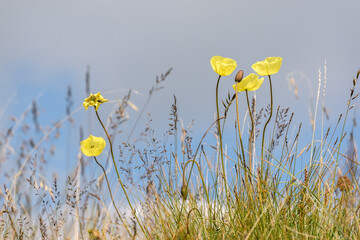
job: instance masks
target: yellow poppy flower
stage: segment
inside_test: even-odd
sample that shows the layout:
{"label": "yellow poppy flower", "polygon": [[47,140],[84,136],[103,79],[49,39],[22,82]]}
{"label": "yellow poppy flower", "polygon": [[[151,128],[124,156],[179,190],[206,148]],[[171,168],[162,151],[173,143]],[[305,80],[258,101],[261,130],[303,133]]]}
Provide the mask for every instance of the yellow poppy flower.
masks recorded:
{"label": "yellow poppy flower", "polygon": [[95,106],[95,110],[97,111],[101,103],[108,102],[108,99],[105,99],[99,92],[95,94],[90,94],[90,96],[84,100],[83,105],[85,109],[86,110],[87,110],[89,106]]}
{"label": "yellow poppy flower", "polygon": [[101,137],[98,137],[90,135],[88,138],[82,141],[81,142],[81,151],[87,156],[97,156],[101,154],[106,145],[106,144],[105,140]]}
{"label": "yellow poppy flower", "polygon": [[237,63],[233,59],[221,57],[222,56],[213,56],[210,61],[212,67],[214,71],[218,74],[222,76],[227,76],[231,74],[235,69],[237,67]]}
{"label": "yellow poppy flower", "polygon": [[[233,85],[234,90],[239,92],[247,90],[250,91],[254,91],[258,89],[262,84],[264,80],[264,78],[260,78],[259,80],[259,76],[253,73],[251,73],[246,77],[242,79],[239,83]],[[237,86],[237,90],[236,88]]]}
{"label": "yellow poppy flower", "polygon": [[253,64],[252,67],[254,71],[258,74],[262,76],[271,75],[277,73],[280,69],[282,62],[282,58],[280,57],[269,57],[264,60],[265,61],[260,61]]}

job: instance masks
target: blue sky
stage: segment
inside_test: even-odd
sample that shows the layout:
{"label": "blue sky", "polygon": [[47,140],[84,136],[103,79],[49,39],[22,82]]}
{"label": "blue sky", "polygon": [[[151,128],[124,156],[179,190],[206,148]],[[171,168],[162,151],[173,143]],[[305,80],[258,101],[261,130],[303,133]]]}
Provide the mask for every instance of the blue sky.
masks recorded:
{"label": "blue sky", "polygon": [[[209,61],[212,56],[219,55],[235,59],[246,74],[252,73],[251,64],[270,56],[282,56],[284,60],[281,70],[273,79],[275,105],[288,106],[296,112],[295,120],[305,122],[305,129],[310,130],[308,113],[309,93],[306,82],[295,78],[299,87],[299,100],[289,89],[287,75],[297,70],[307,76],[315,94],[318,82],[318,71],[327,62],[327,89],[325,102],[330,114],[330,123],[336,121],[339,114],[344,112],[352,80],[360,66],[360,33],[358,29],[358,11],[360,3],[354,0],[345,3],[333,0],[313,1],[258,0],[250,1],[168,1],[164,0],[146,1],[61,1],[57,2],[41,1],[0,1],[0,84],[4,90],[2,94],[3,101],[11,100],[9,104],[1,107],[5,112],[1,117],[0,130],[5,130],[10,115],[19,116],[33,99],[39,96],[40,122],[46,126],[65,116],[65,101],[67,86],[71,85],[74,97],[74,109],[80,107],[85,94],[84,78],[87,65],[91,67],[91,92],[136,89],[140,94],[132,97],[133,102],[140,107],[144,104],[148,91],[155,82],[155,77],[173,67],[173,71],[165,83],[165,89],[155,94],[147,111],[152,113],[153,127],[161,133],[167,130],[168,116],[174,93],[177,97],[179,113],[186,124],[195,119],[194,132],[200,137],[214,119],[216,74],[212,71]],[[256,92],[260,107],[268,102],[269,96],[267,82]],[[75,146],[78,129],[89,115],[80,110],[76,117],[77,122],[72,132]],[[234,74],[221,80],[221,95],[225,96],[232,88]],[[126,91],[106,95],[111,99],[121,99]],[[131,111],[131,120],[135,120],[136,112]],[[232,127],[233,116],[227,121]],[[64,138],[58,149],[64,148]],[[77,148],[73,147],[72,154],[76,154]],[[240,105],[244,113],[244,100]],[[110,106],[103,110],[110,112]]]}

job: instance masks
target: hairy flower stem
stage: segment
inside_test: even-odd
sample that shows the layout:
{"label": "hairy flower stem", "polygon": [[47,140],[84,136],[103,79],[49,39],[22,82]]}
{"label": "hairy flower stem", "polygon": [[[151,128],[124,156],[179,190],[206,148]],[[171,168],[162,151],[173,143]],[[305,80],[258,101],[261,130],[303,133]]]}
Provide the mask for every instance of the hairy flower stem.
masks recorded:
{"label": "hairy flower stem", "polygon": [[[222,134],[221,130],[220,121],[217,121],[218,132],[219,136],[220,154],[222,166],[223,174],[222,178],[223,177],[225,188],[226,199],[229,206],[229,213],[231,212],[230,209],[229,197],[228,192],[226,176],[226,172],[224,160],[223,151]],[[217,81],[216,90],[216,103],[217,115],[217,119],[221,118],[220,117],[219,111],[218,96],[218,89],[221,76],[220,74]],[[231,214],[230,217],[231,219]]]}
{"label": "hairy flower stem", "polygon": [[96,110],[95,112],[97,117],[103,129],[107,136],[110,146],[110,150],[113,162],[116,172],[117,176],[123,191],[125,195],[129,205],[140,227],[144,234],[145,234],[144,228],[143,227],[137,216],[135,211],[128,196],[127,192],[123,183],[120,177],[114,156],[113,151],[112,142],[110,137],[107,131],[98,114]]}
{"label": "hairy flower stem", "polygon": [[104,168],[97,160],[95,156],[94,157],[95,161],[102,170],[104,174],[106,182],[107,182],[107,184],[109,191],[110,196],[115,209],[117,213],[119,218],[123,223],[128,233],[130,234],[130,230],[128,228],[126,223],[122,217],[121,216],[120,212],[119,212],[114,200],[111,189],[108,178],[106,172]]}
{"label": "hairy flower stem", "polygon": [[270,87],[271,104],[271,108],[269,117],[267,121],[264,126],[262,139],[261,156],[261,177],[262,177],[264,161],[263,155],[264,149],[264,143],[266,128],[269,123],[272,116],[273,108],[273,101],[272,86],[271,77],[272,76],[268,75]]}
{"label": "hairy flower stem", "polygon": [[[238,131],[240,142],[242,153],[244,169],[245,183],[245,188],[248,192],[249,199],[252,199],[252,190],[250,182],[251,170],[251,155],[249,160],[250,162],[250,166],[248,167],[247,168],[246,163],[244,149],[241,135],[240,120],[239,115],[238,98],[238,94],[237,90],[235,94],[236,98],[236,105],[237,119]],[[237,89],[237,85],[238,83],[237,81],[235,88],[236,89]],[[250,169],[249,173],[248,170],[248,169]]]}
{"label": "hairy flower stem", "polygon": [[[237,124],[238,132],[240,143],[242,154],[244,169],[245,174],[246,172],[246,168],[247,170],[246,163],[244,149],[242,139],[241,132],[240,121],[239,114],[238,97],[238,93],[239,92],[235,91],[236,101],[236,106],[237,120]],[[235,90],[236,88],[237,90],[237,86],[238,82],[236,82]],[[246,177],[246,181],[247,183],[247,179]]]}
{"label": "hairy flower stem", "polygon": [[249,163],[250,173],[252,173],[253,159],[253,155],[252,144],[254,135],[254,122],[252,114],[252,110],[251,110],[249,101],[248,90],[246,90],[246,96],[248,108],[249,114],[251,121],[251,131],[249,139]]}

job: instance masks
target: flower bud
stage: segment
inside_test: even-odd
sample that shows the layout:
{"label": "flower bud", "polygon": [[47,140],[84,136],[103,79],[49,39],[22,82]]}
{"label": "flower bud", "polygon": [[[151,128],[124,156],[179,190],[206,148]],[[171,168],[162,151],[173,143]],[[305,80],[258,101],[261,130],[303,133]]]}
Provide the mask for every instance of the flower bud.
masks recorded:
{"label": "flower bud", "polygon": [[243,70],[239,70],[235,77],[235,81],[238,82],[239,82],[243,79],[244,71]]}
{"label": "flower bud", "polygon": [[184,201],[185,199],[186,201],[188,194],[188,188],[186,184],[185,182],[181,188],[181,195]]}

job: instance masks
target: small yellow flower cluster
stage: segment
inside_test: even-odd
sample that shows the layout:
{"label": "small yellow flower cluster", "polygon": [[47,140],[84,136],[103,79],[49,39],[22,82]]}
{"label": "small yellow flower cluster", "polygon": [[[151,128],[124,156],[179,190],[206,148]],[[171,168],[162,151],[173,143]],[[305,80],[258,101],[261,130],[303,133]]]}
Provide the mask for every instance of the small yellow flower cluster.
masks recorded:
{"label": "small yellow flower cluster", "polygon": [[[97,156],[101,154],[106,145],[106,141],[101,137],[98,137],[91,135],[86,139],[82,141],[81,140],[80,148],[84,155],[89,156]],[[97,111],[99,107],[102,103],[108,102],[108,99],[106,99],[102,96],[100,92],[99,92],[95,94],[90,94],[90,96],[84,100],[83,105],[85,109],[86,111],[90,105],[95,107],[95,111]]]}
{"label": "small yellow flower cluster", "polygon": [[[272,75],[279,71],[282,63],[282,57],[267,57],[264,61],[260,61],[253,64],[252,68],[255,72],[261,76]],[[213,56],[210,61],[212,67],[215,72],[221,76],[227,76],[231,74],[237,66],[237,62],[232,59],[219,56]],[[242,91],[254,91],[258,89],[262,84],[265,78],[259,78],[259,76],[253,73],[251,73],[246,77],[236,84],[233,85],[234,90],[239,92]]]}

